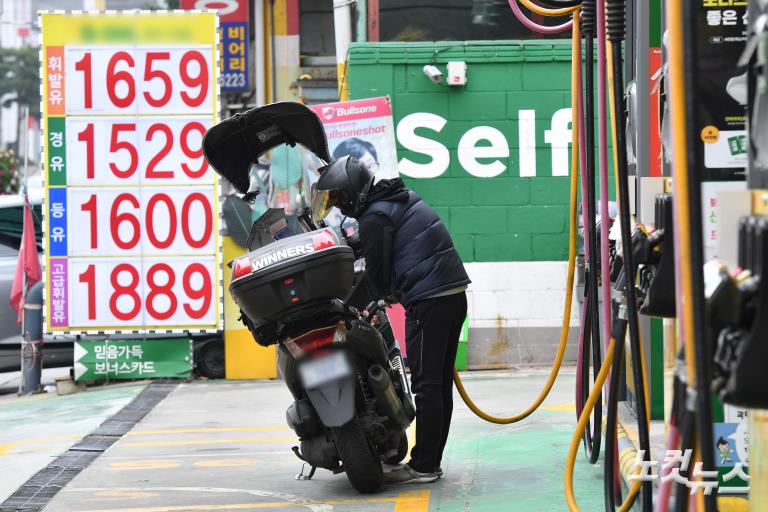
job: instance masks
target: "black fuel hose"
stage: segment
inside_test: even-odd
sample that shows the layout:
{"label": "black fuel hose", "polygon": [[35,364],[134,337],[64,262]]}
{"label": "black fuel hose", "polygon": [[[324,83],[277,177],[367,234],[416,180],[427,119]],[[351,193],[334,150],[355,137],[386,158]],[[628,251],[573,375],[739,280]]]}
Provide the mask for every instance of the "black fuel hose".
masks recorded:
{"label": "black fuel hose", "polygon": [[[620,389],[621,375],[625,359],[625,343],[617,341],[612,363],[611,376],[607,406],[606,437],[606,448],[604,458],[604,485],[605,507],[607,512],[614,512],[617,499],[615,481],[616,453],[608,441],[617,438],[617,431],[618,402]],[[613,307],[614,313],[612,327],[612,337],[616,340],[625,340],[627,327],[627,321],[618,314],[619,307],[614,303]],[[637,493],[631,500],[636,500]]]}
{"label": "black fuel hose", "polygon": [[[587,263],[585,295],[585,308],[587,308],[585,318],[582,360],[581,391],[582,403],[585,403],[589,394],[589,378],[590,346],[593,374],[595,380],[602,362],[598,286],[598,237],[595,223],[596,213],[595,182],[595,116],[594,93],[594,41],[596,26],[596,9],[595,0],[584,0],[582,7],[582,30],[584,37],[585,56],[584,85],[585,149],[587,185],[587,210],[586,215],[587,223],[584,227],[587,232],[590,258]],[[595,407],[591,423],[584,431],[583,441],[585,454],[591,464],[595,464],[599,458],[602,433],[602,407]],[[603,400],[600,396],[598,403]]]}
{"label": "black fuel hose", "polygon": [[[645,460],[650,461],[649,421],[645,395],[641,344],[639,331],[636,290],[635,286],[636,270],[633,251],[630,206],[628,169],[624,126],[622,44],[625,37],[625,0],[606,0],[606,14],[607,36],[611,44],[611,56],[613,67],[612,81],[614,112],[616,118],[615,143],[617,150],[618,175],[619,211],[623,266],[625,304],[632,362],[632,369],[636,400],[636,412],[638,420],[638,437],[640,450],[644,450]],[[652,481],[643,481],[641,489],[641,503],[643,512],[652,512]],[[612,487],[615,468],[606,466],[606,475],[610,475]],[[612,381],[620,378],[619,374],[612,374]],[[612,511],[616,503],[607,503]],[[614,441],[611,437],[606,442],[612,445]],[[616,339],[618,344],[623,343],[624,339]],[[615,414],[609,421],[616,422]]]}
{"label": "black fuel hose", "polygon": [[[674,417],[680,432],[680,449],[682,453],[692,448],[694,443],[695,427],[695,417],[693,412],[689,411],[686,406],[687,384],[685,381],[685,375],[678,375],[676,370],[674,385],[673,403],[671,417]],[[675,512],[687,512],[688,508],[689,488],[682,482],[675,483]],[[677,359],[678,365],[684,367],[684,349],[681,349]],[[684,470],[680,469],[680,475],[686,477],[688,473],[688,467]],[[668,507],[668,503],[664,503],[664,507]],[[668,510],[668,508],[662,508],[662,510]]]}
{"label": "black fuel hose", "polygon": [[[687,332],[685,336],[693,336],[696,383],[695,410],[698,450],[705,471],[716,470],[714,452],[711,448],[713,436],[713,420],[710,384],[712,380],[712,362],[713,352],[705,324],[705,307],[703,238],[701,178],[701,172],[704,167],[702,160],[701,141],[698,131],[701,108],[697,86],[700,79],[698,70],[699,46],[699,7],[692,2],[682,2],[684,53],[685,108],[687,120],[685,137],[687,160],[686,173],[689,227],[690,261],[682,263],[690,265],[692,286],[690,301],[692,313],[693,332]],[[705,512],[717,512],[717,495],[716,491],[703,496]],[[687,404],[689,412],[691,404]]]}

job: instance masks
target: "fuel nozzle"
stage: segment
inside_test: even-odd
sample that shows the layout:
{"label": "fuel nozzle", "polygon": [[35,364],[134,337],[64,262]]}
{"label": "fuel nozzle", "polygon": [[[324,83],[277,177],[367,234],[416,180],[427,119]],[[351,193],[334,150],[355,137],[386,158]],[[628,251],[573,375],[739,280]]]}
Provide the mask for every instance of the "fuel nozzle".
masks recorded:
{"label": "fuel nozzle", "polygon": [[759,408],[768,408],[768,397],[765,392],[768,387],[768,375],[765,371],[765,362],[768,358],[768,346],[764,339],[768,324],[768,279],[763,279],[760,274],[768,267],[768,218],[752,217],[750,221],[740,223],[753,229],[740,229],[739,237],[752,239],[739,241],[740,252],[744,249],[751,254],[740,254],[739,261],[750,264],[754,268],[744,269],[734,277],[722,266],[716,269],[710,263],[705,271],[705,290],[707,297],[707,309],[706,313],[713,352],[714,371],[713,390],[721,395],[724,402],[742,407]]}
{"label": "fuel nozzle", "polygon": [[656,230],[647,241],[651,252],[647,254],[647,260],[640,271],[638,283],[640,294],[643,298],[640,312],[646,315],[669,318],[674,318],[676,314],[674,229],[673,216],[673,198],[671,194],[658,194],[655,200],[655,218]]}

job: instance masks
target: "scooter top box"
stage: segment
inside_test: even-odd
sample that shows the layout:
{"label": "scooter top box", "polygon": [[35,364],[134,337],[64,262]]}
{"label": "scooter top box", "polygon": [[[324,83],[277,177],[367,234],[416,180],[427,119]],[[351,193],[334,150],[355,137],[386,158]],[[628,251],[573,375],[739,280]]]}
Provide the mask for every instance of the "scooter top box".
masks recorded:
{"label": "scooter top box", "polygon": [[353,252],[330,227],[285,238],[260,248],[234,260],[232,267],[232,280],[229,290],[236,303],[257,327],[275,321],[281,316],[306,304],[346,297],[353,289],[354,256]]}

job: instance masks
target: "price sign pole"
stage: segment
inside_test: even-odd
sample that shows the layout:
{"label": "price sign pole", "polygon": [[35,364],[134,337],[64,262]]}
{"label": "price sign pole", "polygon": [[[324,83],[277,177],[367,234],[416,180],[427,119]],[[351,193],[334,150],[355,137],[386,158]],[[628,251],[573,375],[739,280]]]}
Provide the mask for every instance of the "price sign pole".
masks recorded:
{"label": "price sign pole", "polygon": [[171,332],[220,330],[221,326],[220,286],[219,183],[202,155],[202,136],[219,118],[217,17],[213,12],[134,12],[118,13],[42,13],[43,143],[46,197],[46,331],[80,333],[105,332]]}

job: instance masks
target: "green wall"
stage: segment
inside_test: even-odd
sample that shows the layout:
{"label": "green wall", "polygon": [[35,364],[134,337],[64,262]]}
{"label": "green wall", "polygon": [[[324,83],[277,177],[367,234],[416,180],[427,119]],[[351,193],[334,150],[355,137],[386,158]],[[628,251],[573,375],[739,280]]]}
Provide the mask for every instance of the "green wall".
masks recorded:
{"label": "green wall", "polygon": [[[348,77],[351,99],[390,95],[392,99],[395,127],[408,115],[419,112],[435,114],[447,121],[439,132],[425,127],[415,129],[417,135],[439,142],[449,150],[449,166],[438,178],[404,178],[439,214],[448,225],[464,261],[544,261],[563,260],[567,258],[569,176],[553,176],[553,145],[545,140],[545,131],[552,129],[554,112],[570,107],[570,70],[571,50],[569,41],[469,41],[429,43],[356,43],[350,48]],[[481,126],[494,128],[502,133],[509,148],[508,158],[477,158],[482,165],[499,159],[507,168],[496,177],[474,177],[459,161],[459,141],[468,130]],[[521,177],[519,133],[521,110],[535,110],[535,149],[535,177]],[[421,70],[426,63],[436,65],[444,72],[447,61],[467,62],[467,86],[453,87],[432,83]],[[419,164],[429,164],[433,159],[409,143],[409,150],[398,137],[397,150],[401,163],[407,159]],[[571,135],[563,136],[557,140],[565,140],[566,154]],[[491,142],[480,140],[476,146],[489,146]]]}

